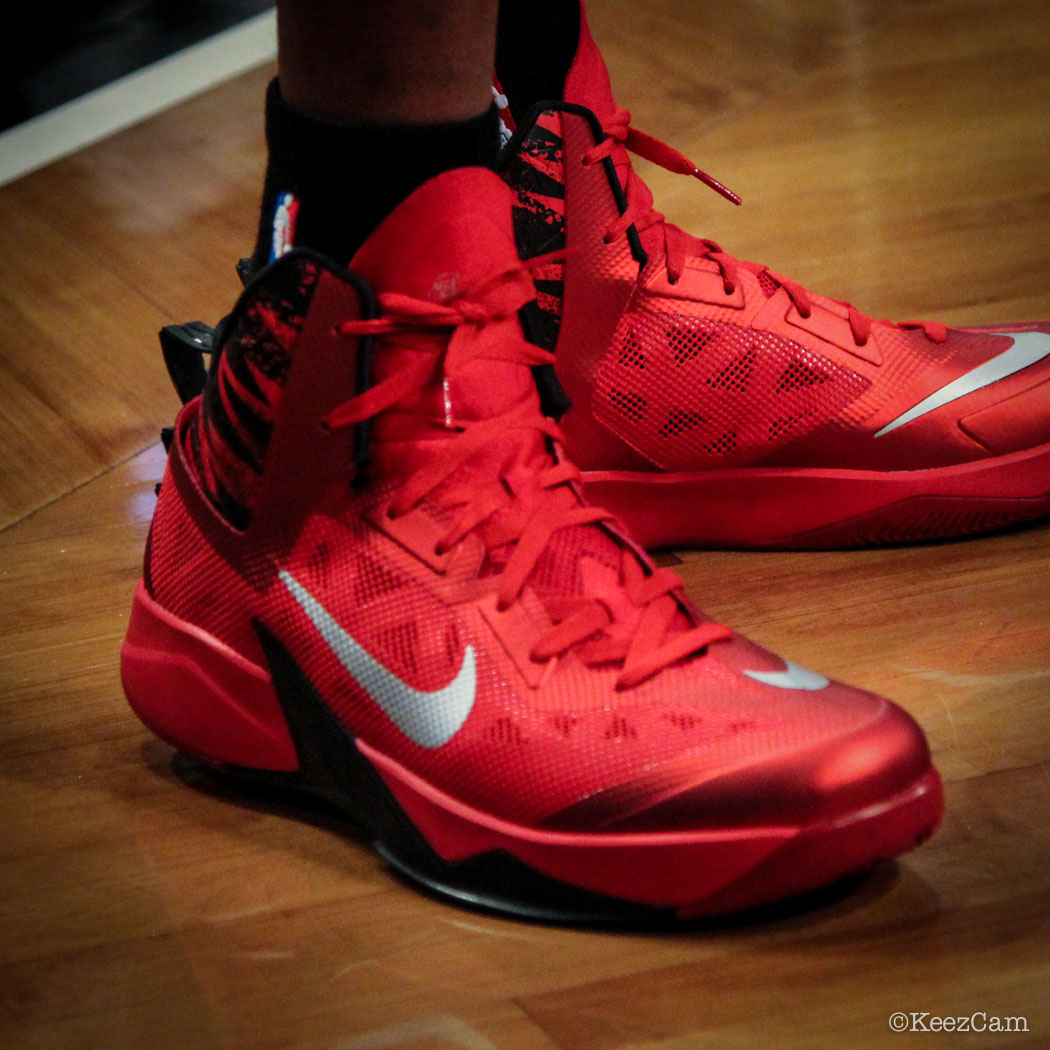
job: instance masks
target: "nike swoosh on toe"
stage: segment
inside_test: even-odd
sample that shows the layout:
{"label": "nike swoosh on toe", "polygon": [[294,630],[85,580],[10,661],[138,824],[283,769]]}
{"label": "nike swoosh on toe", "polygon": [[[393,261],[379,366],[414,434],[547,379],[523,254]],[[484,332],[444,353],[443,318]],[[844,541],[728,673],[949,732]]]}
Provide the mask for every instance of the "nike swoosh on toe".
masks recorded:
{"label": "nike swoosh on toe", "polygon": [[789,660],[784,659],[786,670],[773,672],[750,670],[744,670],[744,675],[766,685],[782,689],[788,689],[808,691],[818,691],[824,689],[830,684],[828,679],[820,674],[809,670]]}

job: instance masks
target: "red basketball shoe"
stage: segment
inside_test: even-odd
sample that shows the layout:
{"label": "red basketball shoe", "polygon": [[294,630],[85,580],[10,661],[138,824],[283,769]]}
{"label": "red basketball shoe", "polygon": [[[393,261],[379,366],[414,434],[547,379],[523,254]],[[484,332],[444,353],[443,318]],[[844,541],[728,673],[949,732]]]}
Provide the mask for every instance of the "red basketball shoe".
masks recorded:
{"label": "red basketball shoe", "polygon": [[585,503],[555,422],[542,414],[534,376],[552,357],[523,338],[518,314],[535,296],[512,239],[510,190],[491,172],[465,168],[428,182],[387,218],[345,272],[309,252],[287,253],[256,277],[222,326],[204,394],[188,403],[177,422],[121,661],[125,691],[145,724],[182,751],[244,780],[332,803],[363,827],[379,852],[408,877],[452,898],[526,916],[579,920],[681,918],[748,907],[812,889],[913,847],[934,829],[942,810],[941,787],[919,727],[897,706],[781,660],[702,616],[671,572],[654,566],[605,511]]}
{"label": "red basketball shoe", "polygon": [[[516,228],[522,254],[533,255],[567,245],[567,260],[541,274],[533,337],[557,352],[557,373],[575,407],[564,422],[565,443],[593,498],[616,511],[645,545],[819,548],[913,541],[973,533],[1032,519],[1050,512],[1050,322],[962,330],[935,324],[876,321],[848,304],[819,296],[761,265],[737,260],[714,243],[687,235],[654,211],[651,193],[630,166],[629,151],[699,179],[728,196],[734,196],[676,151],[631,127],[628,113],[614,103],[604,62],[580,14],[575,52],[560,37],[577,33],[575,21],[552,39],[548,28],[530,44],[527,24],[515,27],[515,40],[501,40],[501,85],[509,101],[506,123],[516,125],[504,173],[517,195]],[[571,56],[559,102],[541,101],[555,78],[548,63],[539,74],[514,56],[533,52]]]}

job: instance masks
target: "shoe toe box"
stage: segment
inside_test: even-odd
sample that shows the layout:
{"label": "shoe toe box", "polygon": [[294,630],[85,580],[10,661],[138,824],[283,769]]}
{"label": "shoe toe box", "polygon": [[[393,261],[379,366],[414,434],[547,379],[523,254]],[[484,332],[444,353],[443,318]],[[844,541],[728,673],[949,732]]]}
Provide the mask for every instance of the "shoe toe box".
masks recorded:
{"label": "shoe toe box", "polygon": [[698,757],[680,756],[613,790],[600,792],[548,819],[547,827],[612,832],[671,832],[782,827],[802,828],[853,816],[865,810],[884,806],[929,773],[931,766],[929,750],[921,729],[905,711],[888,701],[857,692],[868,700],[863,720],[820,735],[784,736],[785,744],[765,743],[755,753],[725,764]]}

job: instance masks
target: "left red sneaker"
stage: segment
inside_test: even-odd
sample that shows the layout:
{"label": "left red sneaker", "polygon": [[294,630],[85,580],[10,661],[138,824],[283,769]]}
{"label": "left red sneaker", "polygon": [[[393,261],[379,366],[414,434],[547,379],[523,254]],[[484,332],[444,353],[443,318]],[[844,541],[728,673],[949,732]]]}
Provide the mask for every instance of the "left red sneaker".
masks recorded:
{"label": "left red sneaker", "polygon": [[669,921],[754,907],[819,888],[911,849],[935,829],[943,808],[942,786],[920,727],[896,705],[783,660],[703,616],[670,570],[655,567],[604,510],[585,502],[554,422],[544,415],[535,377],[551,357],[523,337],[518,313],[535,295],[514,247],[511,191],[490,171],[459,168],[425,183],[387,217],[355,256],[353,273],[301,248],[282,256],[255,277],[215,337],[216,357],[203,385],[177,418],[121,659],[124,692],[144,723],[183,754],[253,789],[336,808],[396,869],[439,895],[506,913],[560,921]]}
{"label": "left red sneaker", "polygon": [[563,423],[569,453],[582,469],[591,497],[616,511],[644,544],[800,548],[863,546],[971,534],[1031,520],[1050,512],[1050,321],[956,330],[934,322],[895,323],[873,319],[847,303],[817,295],[764,266],[742,260],[663,221],[645,184],[632,169],[629,151],[701,181],[734,200],[735,196],[670,147],[636,130],[613,99],[605,65],[587,29],[581,6],[578,46],[565,78],[563,101],[538,103],[511,93],[505,119],[521,118],[508,148],[503,176],[517,193],[516,232],[524,257],[567,246],[567,260],[539,275],[540,307],[533,311],[531,337],[557,352],[558,377],[575,406]]}

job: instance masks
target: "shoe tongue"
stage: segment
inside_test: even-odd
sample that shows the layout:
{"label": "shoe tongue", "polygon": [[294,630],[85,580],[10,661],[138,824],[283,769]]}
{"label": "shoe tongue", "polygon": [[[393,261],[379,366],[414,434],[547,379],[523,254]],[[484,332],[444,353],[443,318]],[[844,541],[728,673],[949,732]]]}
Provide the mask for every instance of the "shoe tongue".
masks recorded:
{"label": "shoe tongue", "polygon": [[[429,180],[391,213],[354,257],[350,268],[365,278],[377,293],[400,293],[440,304],[455,298],[458,290],[475,286],[519,263],[512,225],[512,193],[503,181],[486,169],[458,169]],[[536,500],[542,498],[539,472],[551,462],[540,435],[513,429],[491,443],[457,472],[458,481],[471,472],[483,481],[494,470],[508,476],[519,495],[514,505],[498,512],[480,527],[490,552],[490,571],[500,571],[515,549],[506,534],[519,535]],[[595,526],[576,525],[559,530],[545,548],[528,581],[542,602],[594,593],[597,573],[612,597],[606,600],[624,602],[619,579],[622,549],[609,533]],[[529,395],[538,399],[530,365],[483,358],[470,363],[458,373],[451,391],[456,418],[481,419],[497,416]],[[378,382],[397,369],[412,354],[421,352],[417,342],[390,337],[375,359],[375,377]],[[521,283],[505,286],[515,310],[507,320],[488,326],[484,338],[523,339],[515,311],[523,299]],[[417,410],[432,419],[442,409],[443,389],[428,390]],[[409,435],[399,423],[387,435],[398,445]],[[384,419],[375,420],[375,437],[384,435]],[[421,431],[419,436],[434,436],[433,429]],[[531,298],[531,280],[524,278]]]}
{"label": "shoe tongue", "polygon": [[510,190],[495,173],[482,168],[464,168],[448,171],[424,183],[388,215],[354,256],[349,268],[365,277],[377,292],[396,292],[439,303],[447,302],[462,288],[474,285],[519,262],[512,226],[512,202]]}
{"label": "shoe tongue", "polygon": [[[512,193],[506,184],[490,170],[464,167],[441,174],[422,185],[387,217],[352,259],[350,268],[365,278],[377,293],[397,293],[439,304],[448,304],[502,272],[520,265],[512,224]],[[530,391],[535,395],[535,385],[529,364],[480,358],[460,369],[451,385],[452,408],[459,419],[478,419],[500,414]],[[508,311],[508,319],[486,326],[482,338],[497,340],[521,338],[517,309],[535,295],[530,277],[526,273],[484,294],[487,304],[498,303]],[[412,354],[420,353],[418,341],[390,339],[376,358],[375,376],[377,381],[391,374]],[[427,399],[444,398],[444,390],[434,390]]]}

